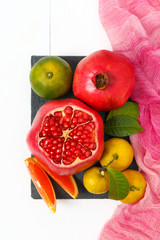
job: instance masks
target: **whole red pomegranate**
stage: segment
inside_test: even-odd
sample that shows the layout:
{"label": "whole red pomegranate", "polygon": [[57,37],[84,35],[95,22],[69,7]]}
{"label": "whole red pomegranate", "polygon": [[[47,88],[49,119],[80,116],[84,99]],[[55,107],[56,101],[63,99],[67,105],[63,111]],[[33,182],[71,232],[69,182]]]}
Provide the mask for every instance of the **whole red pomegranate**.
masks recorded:
{"label": "whole red pomegranate", "polygon": [[81,60],[78,64],[75,71],[74,75],[73,84],[73,92],[76,97],[84,101],[94,109],[98,111],[107,111],[119,108],[127,101],[131,94],[133,89],[134,85],[135,78],[134,69],[131,63],[127,59],[127,58],[122,55],[106,50],[101,50],[95,52]]}
{"label": "whole red pomegranate", "polygon": [[35,117],[28,135],[27,140],[28,145],[31,152],[41,163],[41,164],[45,169],[49,169],[49,171],[61,175],[72,175],[77,173],[89,167],[99,160],[102,154],[104,147],[104,128],[102,119],[100,115],[95,111],[90,108],[80,101],[75,99],[67,99],[65,100],[56,100],[50,101],[45,104],[40,108]]}

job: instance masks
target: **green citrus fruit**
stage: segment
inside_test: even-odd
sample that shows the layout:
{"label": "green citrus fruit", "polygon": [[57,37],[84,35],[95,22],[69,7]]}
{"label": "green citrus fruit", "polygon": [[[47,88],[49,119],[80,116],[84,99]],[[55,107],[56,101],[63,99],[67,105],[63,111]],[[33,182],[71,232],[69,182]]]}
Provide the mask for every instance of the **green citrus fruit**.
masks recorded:
{"label": "green citrus fruit", "polygon": [[107,192],[109,189],[109,177],[107,171],[104,171],[104,174],[102,175],[99,170],[101,168],[99,167],[92,167],[84,172],[83,179],[83,184],[87,191],[92,193],[95,194],[99,194]]}
{"label": "green citrus fruit", "polygon": [[51,100],[56,99],[64,95],[69,91],[71,87],[73,74],[69,64],[66,61],[59,57],[55,56],[47,56],[49,57],[44,57],[39,60],[35,64],[32,68],[30,74],[30,80],[31,86],[35,93],[39,96],[45,99]]}
{"label": "green citrus fruit", "polygon": [[133,160],[133,156],[134,154],[132,146],[129,143],[129,142],[121,138],[112,138],[106,141],[105,142],[104,147],[104,151],[100,160],[100,164],[103,166],[104,166],[108,165],[109,167],[117,170],[122,171],[129,167]]}

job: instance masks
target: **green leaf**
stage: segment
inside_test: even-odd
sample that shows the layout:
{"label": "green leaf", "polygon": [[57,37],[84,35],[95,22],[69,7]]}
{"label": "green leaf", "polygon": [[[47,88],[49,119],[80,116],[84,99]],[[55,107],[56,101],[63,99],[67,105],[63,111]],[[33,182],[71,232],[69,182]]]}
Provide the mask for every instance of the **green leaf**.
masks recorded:
{"label": "green leaf", "polygon": [[123,137],[131,135],[138,132],[144,132],[144,130],[140,125],[134,118],[127,116],[116,116],[106,121],[106,123],[104,125],[104,132],[108,134],[109,135],[119,137]]}
{"label": "green leaf", "polygon": [[117,109],[110,111],[107,117],[107,121],[108,120],[115,116],[129,116],[137,120],[138,118],[139,113],[138,104],[135,102],[126,102],[123,106]]}
{"label": "green leaf", "polygon": [[117,170],[111,168],[107,168],[108,173],[109,177],[109,198],[112,199],[117,200],[121,200],[125,198],[128,195],[129,191],[129,183],[127,179],[123,173]]}

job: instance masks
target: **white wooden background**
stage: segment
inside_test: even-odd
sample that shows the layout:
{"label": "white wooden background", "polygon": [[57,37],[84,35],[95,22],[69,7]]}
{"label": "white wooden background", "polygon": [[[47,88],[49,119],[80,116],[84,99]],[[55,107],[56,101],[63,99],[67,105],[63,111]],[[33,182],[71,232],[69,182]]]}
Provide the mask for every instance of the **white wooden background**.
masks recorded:
{"label": "white wooden background", "polygon": [[31,155],[25,141],[27,133],[30,127],[30,85],[29,81],[30,63],[31,55],[86,55],[100,49],[111,49],[108,39],[100,23],[98,12],[98,0],[40,0],[0,0],[0,107],[1,112],[0,121],[0,145],[1,149],[0,170],[0,240],[9,240],[13,239],[20,240],[36,239],[40,240],[44,239],[49,240],[96,240],[104,224],[112,215],[117,205],[117,202],[109,200],[58,200],[56,214],[51,213],[42,200],[33,200],[30,196],[30,178],[24,164],[24,160]]}

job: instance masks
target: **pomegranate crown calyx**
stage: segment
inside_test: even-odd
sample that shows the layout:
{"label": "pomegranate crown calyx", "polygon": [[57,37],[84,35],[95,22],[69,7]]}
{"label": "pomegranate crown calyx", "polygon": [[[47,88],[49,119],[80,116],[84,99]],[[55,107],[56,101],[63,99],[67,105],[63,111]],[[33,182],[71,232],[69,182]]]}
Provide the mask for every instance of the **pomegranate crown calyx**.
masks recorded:
{"label": "pomegranate crown calyx", "polygon": [[107,74],[108,73],[103,72],[98,74],[97,74],[95,78],[95,84],[96,88],[100,89],[98,90],[103,90],[104,89],[108,86],[109,82],[109,78]]}

